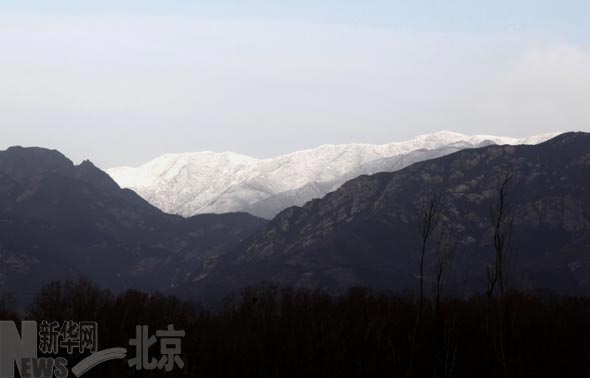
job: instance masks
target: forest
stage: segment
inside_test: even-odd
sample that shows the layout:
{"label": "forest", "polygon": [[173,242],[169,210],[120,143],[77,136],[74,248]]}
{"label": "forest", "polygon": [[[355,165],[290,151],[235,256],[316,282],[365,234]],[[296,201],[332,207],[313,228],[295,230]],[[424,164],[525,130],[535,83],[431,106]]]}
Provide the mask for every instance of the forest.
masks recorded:
{"label": "forest", "polygon": [[[318,290],[295,289],[262,283],[229,297],[218,308],[205,308],[170,296],[129,291],[116,295],[85,280],[74,282],[54,282],[38,293],[26,311],[17,311],[9,295],[2,296],[0,318],[6,320],[97,321],[99,350],[116,347],[128,347],[137,325],[147,325],[152,331],[164,329],[170,324],[186,333],[182,340],[183,369],[146,371],[137,371],[120,361],[108,361],[89,371],[85,376],[94,377],[134,376],[245,377],[298,377],[302,376],[347,377],[551,377],[559,376],[580,377],[590,376],[590,299],[512,292],[499,296],[476,295],[469,298],[425,298],[420,307],[413,293],[399,294],[354,288],[337,297]],[[73,355],[71,364],[83,357]]]}

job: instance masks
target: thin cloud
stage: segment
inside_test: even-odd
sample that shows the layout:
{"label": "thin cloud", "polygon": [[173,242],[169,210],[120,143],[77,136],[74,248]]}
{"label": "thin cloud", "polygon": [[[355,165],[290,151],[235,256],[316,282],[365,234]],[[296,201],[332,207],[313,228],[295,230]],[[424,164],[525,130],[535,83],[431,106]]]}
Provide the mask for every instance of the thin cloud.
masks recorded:
{"label": "thin cloud", "polygon": [[588,52],[584,47],[538,33],[519,32],[500,34],[476,35],[401,31],[292,22],[282,24],[263,20],[232,20],[177,17],[14,15],[0,15],[0,82],[0,110],[3,115],[3,147],[14,144],[39,145],[58,148],[75,159],[91,158],[103,167],[138,164],[164,152],[206,150],[230,150],[256,156],[269,156],[326,143],[364,142],[385,143],[443,129],[465,132],[519,136],[557,130],[587,128],[590,115],[583,100],[589,85]]}

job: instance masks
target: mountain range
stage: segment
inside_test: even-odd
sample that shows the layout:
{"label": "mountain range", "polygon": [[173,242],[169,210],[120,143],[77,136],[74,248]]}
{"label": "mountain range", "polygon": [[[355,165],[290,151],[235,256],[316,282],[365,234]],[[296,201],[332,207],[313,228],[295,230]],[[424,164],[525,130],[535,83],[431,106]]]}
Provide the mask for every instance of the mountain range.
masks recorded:
{"label": "mountain range", "polygon": [[75,165],[58,151],[39,148],[12,147],[0,153],[0,291],[13,291],[21,302],[30,299],[30,295],[49,281],[72,279],[82,276],[114,290],[129,288],[164,291],[169,290],[202,259],[223,253],[263,224],[264,220],[245,214],[202,215],[188,218],[166,214],[148,203],[131,190],[122,189],[105,173],[88,161]]}
{"label": "mountain range", "polygon": [[229,152],[222,153],[202,152],[164,155],[136,168],[122,167],[108,169],[107,173],[122,187],[132,189],[149,202],[165,212],[185,216],[206,213],[246,212],[269,220],[283,210],[292,206],[302,206],[309,200],[322,197],[326,194],[339,188],[344,182],[364,174],[395,171],[417,162],[443,156],[463,149],[480,147],[491,144],[537,144],[558,134],[545,134],[521,139],[483,135],[469,136],[452,132],[444,131],[432,134],[420,136],[408,141],[381,145],[359,144],[328,145],[267,159],[258,159]]}
{"label": "mountain range", "polygon": [[[206,214],[184,217],[163,212],[129,189],[123,189],[107,174],[86,160],[77,166],[58,151],[39,148],[12,147],[0,153],[0,291],[12,291],[22,303],[47,282],[84,276],[102,286],[117,291],[130,288],[171,292],[190,298],[215,299],[261,281],[338,291],[355,285],[396,291],[416,288],[421,212],[426,199],[434,193],[440,194],[441,223],[446,231],[451,253],[447,287],[455,293],[468,295],[485,289],[487,268],[494,256],[490,209],[496,198],[500,178],[507,174],[511,177],[507,203],[514,218],[514,249],[507,274],[511,287],[527,290],[549,290],[557,293],[590,295],[590,133],[564,133],[542,143],[527,145],[490,144],[489,139],[480,140],[482,147],[462,149],[433,158],[424,156],[433,150],[414,149],[399,156],[368,161],[369,172],[398,164],[394,172],[382,172],[354,177],[323,197],[283,210],[270,221],[244,213]],[[437,250],[434,245],[425,251],[425,281],[428,288],[432,287]]]}
{"label": "mountain range", "polygon": [[[396,172],[361,176],[346,183],[336,191],[302,206],[286,209],[229,253],[211,260],[195,271],[185,285],[200,293],[222,295],[261,281],[268,281],[296,287],[318,287],[340,290],[355,286],[397,290],[417,288],[421,224],[424,202],[434,193],[439,193],[441,200],[441,217],[452,245],[452,271],[448,277],[448,288],[456,294],[464,295],[485,291],[487,267],[494,261],[494,250],[490,209],[497,196],[502,177],[511,177],[505,203],[513,218],[513,251],[506,265],[511,287],[527,290],[549,289],[554,292],[572,294],[590,294],[590,133],[566,133],[539,145],[493,146],[464,150],[442,157],[414,164]],[[435,247],[426,251],[424,276],[427,288],[431,288],[434,280],[436,256]]]}

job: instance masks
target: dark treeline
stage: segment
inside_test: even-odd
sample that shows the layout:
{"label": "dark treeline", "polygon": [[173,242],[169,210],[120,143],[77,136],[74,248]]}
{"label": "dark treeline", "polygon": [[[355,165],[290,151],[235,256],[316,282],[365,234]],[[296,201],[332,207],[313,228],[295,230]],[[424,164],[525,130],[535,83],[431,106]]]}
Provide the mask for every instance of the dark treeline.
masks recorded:
{"label": "dark treeline", "polygon": [[[239,377],[463,377],[590,377],[590,299],[545,297],[509,292],[500,299],[489,300],[485,295],[467,299],[443,298],[438,304],[425,297],[420,325],[416,332],[415,324],[418,307],[415,297],[375,292],[360,288],[349,290],[345,295],[331,296],[323,292],[263,285],[245,290],[240,294],[227,299],[222,307],[215,310],[205,309],[169,296],[131,291],[115,295],[86,281],[74,283],[51,283],[39,293],[25,313],[14,312],[9,295],[0,300],[0,317],[6,319],[97,321],[99,329],[99,349],[128,346],[137,325],[149,325],[151,334],[171,324],[187,333],[182,343],[182,358],[186,364],[184,369],[171,372],[136,372],[121,361],[110,361],[90,371],[88,377],[140,376]],[[510,307],[510,319],[505,318],[505,307]],[[151,350],[158,357],[160,348],[156,345]]]}

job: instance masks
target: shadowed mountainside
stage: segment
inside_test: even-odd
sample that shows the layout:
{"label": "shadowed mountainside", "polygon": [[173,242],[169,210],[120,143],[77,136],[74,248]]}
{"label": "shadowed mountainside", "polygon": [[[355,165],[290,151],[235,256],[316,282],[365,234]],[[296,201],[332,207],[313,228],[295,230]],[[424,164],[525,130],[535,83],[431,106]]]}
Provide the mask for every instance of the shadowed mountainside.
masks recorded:
{"label": "shadowed mountainside", "polygon": [[[447,156],[415,164],[398,172],[362,176],[346,183],[338,190],[321,199],[309,202],[302,207],[292,207],[282,212],[253,236],[242,243],[229,254],[209,262],[193,273],[186,284],[200,294],[225,293],[264,280],[297,287],[318,287],[339,290],[354,286],[363,286],[400,290],[416,287],[420,211],[425,199],[435,192],[442,195],[442,219],[454,244],[452,278],[448,286],[458,293],[484,291],[486,283],[485,271],[493,256],[492,231],[489,216],[490,206],[496,196],[499,179],[508,172],[512,177],[509,192],[509,205],[514,215],[514,231],[517,253],[510,263],[510,284],[521,289],[548,289],[562,293],[578,294],[590,292],[590,133],[568,133],[536,146],[492,146],[461,151]],[[427,285],[432,283],[434,250],[426,253],[427,265],[425,272]]]}
{"label": "shadowed mountainside", "polygon": [[264,221],[244,213],[196,216],[186,219],[161,212],[130,190],[122,189],[105,173],[88,161],[76,166],[59,152],[40,148],[13,147],[0,153],[0,289],[13,292],[22,299],[50,280],[62,280],[84,275],[102,286],[117,290],[128,288],[168,291],[200,260],[222,253],[262,225]]}

